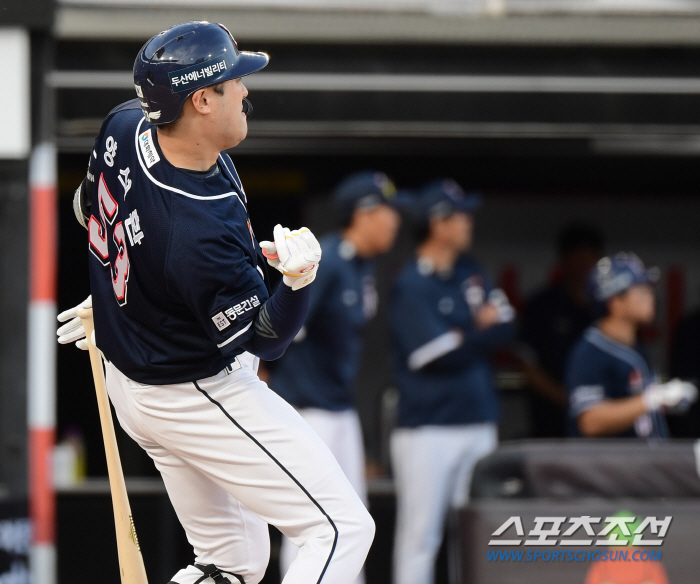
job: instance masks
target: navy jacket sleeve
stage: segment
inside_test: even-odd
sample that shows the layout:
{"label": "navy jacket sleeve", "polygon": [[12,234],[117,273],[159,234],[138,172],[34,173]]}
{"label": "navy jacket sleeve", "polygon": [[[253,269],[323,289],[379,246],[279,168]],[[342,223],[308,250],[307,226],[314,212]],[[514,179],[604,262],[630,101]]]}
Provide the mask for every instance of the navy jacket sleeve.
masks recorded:
{"label": "navy jacket sleeve", "polygon": [[606,373],[599,359],[593,358],[590,354],[589,346],[584,342],[580,342],[572,352],[568,362],[566,374],[566,383],[569,396],[569,414],[574,418],[597,405],[606,399]]}
{"label": "navy jacket sleeve", "polygon": [[422,347],[441,338],[447,339],[446,335],[452,331],[458,332],[462,339],[459,344],[453,342],[453,348],[425,365],[425,370],[452,370],[463,367],[475,359],[482,358],[510,341],[516,335],[513,323],[498,324],[483,330],[471,330],[467,327],[452,327],[427,308],[428,302],[424,299],[425,292],[418,287],[398,287],[394,296],[393,317],[393,325],[396,335],[396,340],[405,356],[409,356]]}
{"label": "navy jacket sleeve", "polygon": [[461,367],[471,360],[484,357],[505,345],[515,337],[515,328],[512,322],[493,325],[485,330],[467,332],[462,330],[463,338],[462,343],[459,347],[426,365],[425,370],[437,371],[450,370]]}

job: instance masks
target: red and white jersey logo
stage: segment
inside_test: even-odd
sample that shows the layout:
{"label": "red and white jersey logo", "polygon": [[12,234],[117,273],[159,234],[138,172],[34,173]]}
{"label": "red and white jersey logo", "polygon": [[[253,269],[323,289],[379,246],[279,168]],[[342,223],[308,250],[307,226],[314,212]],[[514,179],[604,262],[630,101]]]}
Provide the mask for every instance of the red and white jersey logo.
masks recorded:
{"label": "red and white jersey logo", "polygon": [[644,388],[643,383],[643,377],[641,373],[638,369],[635,369],[630,372],[629,377],[629,388],[632,393],[637,393],[641,392]]}

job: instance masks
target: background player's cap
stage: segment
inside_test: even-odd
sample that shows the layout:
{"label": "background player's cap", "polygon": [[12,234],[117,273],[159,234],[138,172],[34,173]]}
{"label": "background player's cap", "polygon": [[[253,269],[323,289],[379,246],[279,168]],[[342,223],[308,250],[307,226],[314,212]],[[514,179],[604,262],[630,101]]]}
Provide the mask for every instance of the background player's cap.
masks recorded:
{"label": "background player's cap", "polygon": [[472,213],[481,206],[481,198],[479,194],[471,192],[466,193],[457,182],[449,178],[445,178],[429,182],[420,189],[417,195],[417,207],[422,220],[429,220],[435,218],[443,218],[457,212]]}
{"label": "background player's cap", "polygon": [[358,209],[371,209],[383,204],[394,205],[397,199],[397,188],[385,173],[377,171],[362,171],[346,177],[336,188],[333,195],[336,214],[342,224],[348,224],[352,218],[353,213]]}
{"label": "background player's cap", "polygon": [[598,303],[603,303],[616,295],[624,292],[634,286],[639,285],[652,284],[659,280],[659,272],[657,268],[647,269],[639,257],[632,253],[622,252],[611,256],[605,257],[598,261],[592,272],[590,282],[590,288],[592,299]]}
{"label": "background player's cap", "polygon": [[172,123],[178,116],[187,98],[201,88],[244,76],[260,70],[268,64],[269,58],[266,53],[241,52],[231,34],[224,25],[202,21],[179,24],[151,38],[141,49],[136,58],[133,69],[135,89],[147,121],[154,124]]}

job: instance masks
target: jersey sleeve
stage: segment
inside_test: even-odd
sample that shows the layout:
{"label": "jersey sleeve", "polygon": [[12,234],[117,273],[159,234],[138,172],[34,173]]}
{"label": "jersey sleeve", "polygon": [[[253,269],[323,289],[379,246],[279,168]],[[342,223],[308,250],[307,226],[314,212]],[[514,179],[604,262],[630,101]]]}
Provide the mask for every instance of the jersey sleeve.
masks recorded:
{"label": "jersey sleeve", "polygon": [[574,349],[568,363],[566,375],[566,383],[569,396],[569,415],[574,418],[599,404],[607,399],[605,386],[606,386],[605,372],[600,362],[590,355],[585,344],[581,344]]}
{"label": "jersey sleeve", "polygon": [[406,359],[406,364],[409,369],[414,371],[430,367],[435,373],[462,369],[475,359],[482,358],[492,351],[508,343],[514,335],[514,327],[512,323],[497,324],[485,330],[473,330],[469,328],[452,328],[438,315],[427,309],[432,303],[426,296],[428,291],[422,290],[418,281],[414,287],[409,282],[404,281],[395,288],[391,317],[395,340]]}
{"label": "jersey sleeve", "polygon": [[[244,229],[237,228],[236,224],[207,214],[198,209],[190,213],[178,208],[171,219],[170,243],[166,263],[166,276],[169,287],[193,313],[209,337],[225,356],[234,353],[235,349],[251,338],[253,334],[253,320],[268,297],[267,287],[244,247],[251,246],[251,240],[243,217]],[[206,201],[199,204],[208,206],[213,203]]]}

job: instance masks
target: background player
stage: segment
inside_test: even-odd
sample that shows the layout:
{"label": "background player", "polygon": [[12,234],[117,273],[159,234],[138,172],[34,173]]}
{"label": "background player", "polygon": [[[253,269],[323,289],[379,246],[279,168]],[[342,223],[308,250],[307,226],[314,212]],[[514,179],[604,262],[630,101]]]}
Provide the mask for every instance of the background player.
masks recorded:
{"label": "background player", "polygon": [[[366,502],[364,451],[360,421],[354,406],[353,387],[358,370],[362,345],[362,331],[366,322],[375,316],[377,309],[377,293],[375,288],[372,257],[388,251],[393,244],[399,225],[399,213],[389,204],[396,196],[396,187],[383,172],[366,171],[349,176],[335,189],[334,198],[336,214],[341,230],[321,239],[324,265],[311,290],[308,314],[304,326],[275,368],[270,383],[271,388],[293,405],[328,446],[358,494]],[[283,575],[299,550],[284,537],[281,550],[281,566]]]}
{"label": "background player", "polygon": [[396,584],[430,584],[434,579],[434,563],[441,542],[445,517],[450,506],[460,506],[466,503],[472,471],[476,462],[496,448],[498,408],[489,357],[492,352],[510,341],[514,337],[513,310],[502,291],[494,290],[486,273],[474,260],[464,255],[471,248],[473,232],[473,214],[479,205],[479,197],[464,192],[454,181],[448,179],[431,182],[418,194],[417,205],[420,221],[417,258],[404,269],[396,284],[391,307],[391,323],[395,346],[394,355],[395,381],[400,393],[398,423],[391,440],[392,461],[397,492],[397,521],[394,558],[394,576]]}
{"label": "background player", "polygon": [[570,224],[561,231],[557,239],[558,258],[553,281],[533,296],[520,314],[520,342],[518,355],[529,389],[531,425],[533,437],[564,437],[567,433],[567,395],[564,377],[570,351],[594,319],[591,309],[588,294],[589,277],[591,270],[603,254],[603,240],[599,232],[593,227],[583,224]]}
{"label": "background player", "polygon": [[601,320],[587,330],[572,352],[567,370],[567,385],[569,393],[569,410],[572,434],[587,436],[635,436],[648,438],[669,436],[663,412],[674,413],[685,410],[697,397],[697,390],[694,385],[676,379],[664,384],[659,383],[648,356],[638,342],[638,329],[653,322],[655,315],[655,299],[652,284],[656,279],[655,271],[647,270],[636,254],[621,253],[601,259],[594,268],[591,277],[592,302]]}
{"label": "background player", "polygon": [[[189,22],[164,31],[147,42],[137,56],[133,72],[138,99],[118,106],[107,116],[95,142],[87,177],[76,196],[77,217],[89,231],[89,270],[97,344],[105,355],[107,388],[122,428],[147,451],[162,475],[168,494],[196,555],[195,563],[174,575],[176,584],[193,584],[200,581],[256,583],[263,577],[269,557],[268,523],[273,524],[302,549],[283,581],[288,584],[351,583],[360,571],[373,537],[374,523],[329,450],[293,409],[256,377],[258,358],[278,359],[302,325],[322,250],[309,230],[291,231],[278,225],[266,249],[278,257],[269,262],[284,274],[281,286],[270,296],[265,262],[249,221],[245,191],[226,151],[246,137],[247,91],[240,78],[264,67],[269,59],[264,53],[241,53],[227,28],[217,24]],[[79,324],[62,327],[64,342],[82,337]]]}

